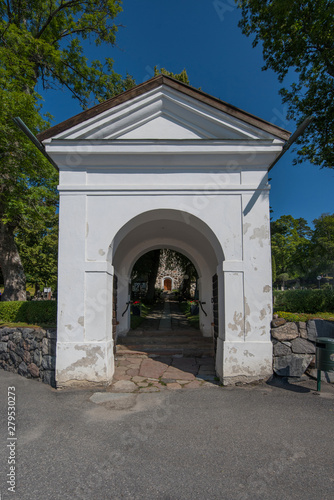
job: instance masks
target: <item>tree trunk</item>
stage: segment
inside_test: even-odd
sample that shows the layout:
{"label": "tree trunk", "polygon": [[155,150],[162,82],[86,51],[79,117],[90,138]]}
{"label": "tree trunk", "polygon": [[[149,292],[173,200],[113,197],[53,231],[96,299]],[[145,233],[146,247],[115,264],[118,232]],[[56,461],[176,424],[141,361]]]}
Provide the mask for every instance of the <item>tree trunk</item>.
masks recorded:
{"label": "tree trunk", "polygon": [[26,280],[24,271],[14,237],[14,228],[7,224],[0,223],[0,264],[4,280],[4,292],[2,295],[2,301],[26,301]]}
{"label": "tree trunk", "polygon": [[152,265],[151,270],[148,277],[148,287],[146,297],[146,301],[147,299],[148,303],[153,303],[154,299],[155,291],[155,285],[160,262],[160,250],[156,250],[152,251],[152,255],[153,253]]}
{"label": "tree trunk", "polygon": [[181,288],[181,293],[183,297],[187,299],[192,297],[191,296],[191,278],[194,273],[193,266],[193,265],[190,260],[186,265],[184,269],[184,276]]}

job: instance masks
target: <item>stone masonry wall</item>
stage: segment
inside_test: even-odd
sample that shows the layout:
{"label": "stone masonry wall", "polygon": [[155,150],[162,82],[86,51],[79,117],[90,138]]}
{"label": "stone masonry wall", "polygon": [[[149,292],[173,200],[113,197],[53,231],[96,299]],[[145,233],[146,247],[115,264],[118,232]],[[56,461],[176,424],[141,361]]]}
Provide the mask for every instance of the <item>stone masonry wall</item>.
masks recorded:
{"label": "stone masonry wall", "polygon": [[157,274],[156,285],[155,283],[156,288],[163,288],[163,280],[165,277],[169,277],[173,279],[173,288],[177,289],[181,287],[184,278],[184,274],[181,268],[176,261],[171,263],[167,266],[167,256],[165,252],[164,252],[160,259],[160,263],[159,268]]}
{"label": "stone masonry wall", "polygon": [[0,367],[7,371],[15,372],[25,377],[39,379],[55,388],[55,370],[56,348],[56,329],[51,329],[45,330],[41,328],[14,328],[2,327],[0,330]]}
{"label": "stone masonry wall", "polygon": [[[56,340],[57,336],[56,329],[28,328],[15,328],[1,327],[0,332],[0,368],[17,373],[28,378],[35,378],[55,387]],[[277,376],[286,377],[301,377],[304,373],[316,379],[317,373],[315,366],[315,341],[317,337],[329,337],[334,338],[334,322],[317,319],[306,322],[287,322],[282,318],[274,318],[272,322],[271,336],[273,344],[273,371]],[[322,373],[322,379],[334,383],[334,372]]]}
{"label": "stone masonry wall", "polygon": [[[273,345],[273,370],[276,375],[284,377],[301,377],[304,373],[316,379],[317,373],[315,366],[315,342],[317,337],[329,337],[334,338],[334,322],[317,319],[306,322],[287,322],[282,318],[273,318],[271,333]],[[322,377],[327,381],[334,382],[334,372],[322,373]]]}

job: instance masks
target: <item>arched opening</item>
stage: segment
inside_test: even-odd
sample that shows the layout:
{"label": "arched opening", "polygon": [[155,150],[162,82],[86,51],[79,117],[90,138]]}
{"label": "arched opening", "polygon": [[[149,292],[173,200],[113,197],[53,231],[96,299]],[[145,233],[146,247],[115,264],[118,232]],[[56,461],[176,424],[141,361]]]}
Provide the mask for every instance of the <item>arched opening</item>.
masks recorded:
{"label": "arched opening", "polygon": [[[165,248],[179,252],[187,257],[195,266],[198,276],[198,300],[200,305],[199,312],[199,326],[202,336],[212,338],[215,333],[214,324],[215,320],[218,321],[219,311],[214,312],[212,304],[213,300],[213,277],[219,273],[224,259],[222,248],[217,238],[211,229],[200,219],[184,211],[167,209],[160,209],[145,212],[130,220],[118,231],[109,249],[108,259],[113,266],[114,272],[117,277],[117,337],[125,336],[130,328],[131,272],[136,261],[143,255],[150,251]],[[220,301],[223,306],[222,285]],[[170,275],[165,277],[170,280]],[[218,337],[218,327],[216,333]]]}
{"label": "arched opening", "polygon": [[213,359],[215,353],[212,328],[211,335],[204,336],[199,328],[200,322],[200,307],[201,314],[207,317],[207,303],[196,300],[198,275],[196,268],[193,264],[185,255],[170,249],[165,248],[152,250],[142,255],[134,264],[131,274],[130,297],[130,305],[125,312],[130,316],[130,328],[126,335],[117,336],[117,359],[128,361],[122,358],[124,351],[130,351],[135,355],[139,352],[148,356],[174,356],[192,358],[200,358],[204,357]]}

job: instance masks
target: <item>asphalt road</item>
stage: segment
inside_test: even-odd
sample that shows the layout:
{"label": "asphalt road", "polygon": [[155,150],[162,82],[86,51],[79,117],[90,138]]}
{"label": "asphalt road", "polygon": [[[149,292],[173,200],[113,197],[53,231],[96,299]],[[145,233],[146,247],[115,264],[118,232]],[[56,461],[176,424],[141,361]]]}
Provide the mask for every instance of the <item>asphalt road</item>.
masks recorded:
{"label": "asphalt road", "polygon": [[[152,500],[226,500],[281,499],[332,500],[334,488],[333,462],[334,456],[333,431],[334,391],[332,386],[323,383],[321,395],[315,394],[316,382],[276,386],[265,384],[243,387],[225,388],[217,387],[120,396],[103,403],[103,395],[96,395],[90,399],[98,390],[76,389],[57,391],[39,382],[1,371],[1,438],[0,442],[1,474],[0,478],[1,500],[65,500],[69,499],[92,500],[117,499]],[[15,395],[15,440],[8,433],[8,386]],[[13,479],[15,492],[9,490],[8,477]],[[10,471],[9,458],[15,461],[15,471]]]}

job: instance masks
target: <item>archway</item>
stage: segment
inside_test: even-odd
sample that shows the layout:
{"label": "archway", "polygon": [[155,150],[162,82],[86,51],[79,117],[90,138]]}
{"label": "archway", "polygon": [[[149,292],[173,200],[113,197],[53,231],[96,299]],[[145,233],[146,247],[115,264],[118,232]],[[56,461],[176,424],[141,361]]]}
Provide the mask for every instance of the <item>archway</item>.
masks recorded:
{"label": "archway", "polygon": [[[111,261],[118,280],[118,302],[117,332],[118,336],[126,335],[130,328],[130,315],[128,305],[130,301],[130,277],[133,266],[139,257],[151,250],[162,248],[169,248],[185,255],[194,265],[198,274],[198,286],[199,300],[206,306],[207,312],[200,308],[200,329],[203,335],[208,337],[212,336],[213,330],[212,325],[214,321],[212,305],[212,278],[218,271],[221,275],[220,269],[223,261],[223,252],[221,246],[212,230],[199,218],[180,210],[168,209],[160,209],[144,212],[129,221],[119,230],[110,246],[108,257]],[[221,309],[224,305],[223,292],[221,288]]]}

